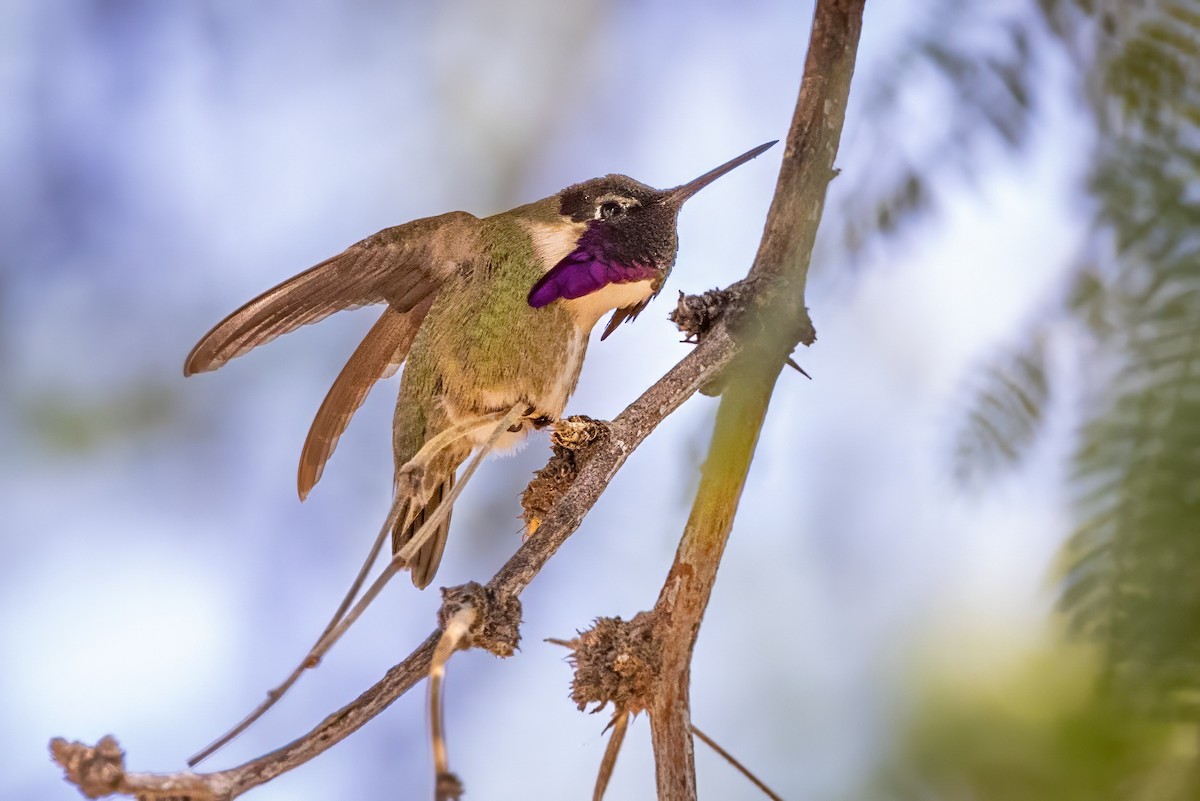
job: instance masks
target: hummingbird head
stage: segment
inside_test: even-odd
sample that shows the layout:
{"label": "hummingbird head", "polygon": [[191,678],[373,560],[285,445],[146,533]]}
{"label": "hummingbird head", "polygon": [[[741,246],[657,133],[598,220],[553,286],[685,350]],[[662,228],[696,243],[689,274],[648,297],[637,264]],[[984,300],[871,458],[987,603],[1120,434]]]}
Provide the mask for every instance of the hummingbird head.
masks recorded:
{"label": "hummingbird head", "polygon": [[559,211],[564,223],[584,226],[573,251],[547,272],[531,289],[528,300],[531,306],[539,308],[559,299],[581,298],[612,284],[623,284],[648,281],[651,293],[659,292],[674,263],[678,246],[677,219],[684,202],[714,180],[770,148],[774,141],[755,148],[683,185],[665,190],[656,189],[623,175],[609,175],[570,186],[558,193]]}

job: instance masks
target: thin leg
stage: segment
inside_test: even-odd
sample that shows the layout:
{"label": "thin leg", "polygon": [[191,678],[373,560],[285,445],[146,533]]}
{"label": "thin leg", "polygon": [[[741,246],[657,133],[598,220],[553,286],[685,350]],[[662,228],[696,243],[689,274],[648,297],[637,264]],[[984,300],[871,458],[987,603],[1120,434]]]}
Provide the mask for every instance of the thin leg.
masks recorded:
{"label": "thin leg", "polygon": [[353,623],[357,620],[392,577],[405,568],[407,560],[429,537],[450,509],[461,491],[507,427],[520,417],[522,406],[518,405],[513,407],[496,425],[492,433],[467,466],[451,494],[445,498],[434,514],[430,516],[402,551],[395,554],[381,573],[343,618],[313,649],[307,661],[320,660]]}
{"label": "thin leg", "polygon": [[[425,485],[425,473],[430,463],[441,453],[464,438],[472,436],[478,431],[490,429],[503,419],[509,419],[510,412],[493,412],[468,419],[452,425],[427,441],[413,457],[401,467],[396,476],[396,486],[394,491],[396,498],[410,499],[402,528],[407,528],[425,506],[433,489]],[[393,526],[398,522],[398,510],[394,506],[395,516],[388,516]],[[449,509],[448,501],[444,500],[441,505]],[[409,551],[406,560],[410,559],[415,551]],[[498,434],[488,440],[493,445]],[[460,488],[465,482],[466,474],[459,483]],[[409,487],[402,486],[405,480],[409,481]],[[458,497],[455,491],[450,499]],[[381,539],[377,547],[382,547]],[[444,518],[445,512],[438,520]]]}
{"label": "thin leg", "polygon": [[[430,537],[452,508],[453,504],[479,465],[494,447],[497,440],[518,420],[523,416],[524,404],[518,404],[513,406],[499,421],[491,423],[494,427],[488,438],[480,448],[461,476],[450,494],[446,497],[411,540],[394,556],[392,560],[407,563]],[[470,430],[477,430],[486,424],[478,423]],[[490,423],[496,415],[487,415]]]}

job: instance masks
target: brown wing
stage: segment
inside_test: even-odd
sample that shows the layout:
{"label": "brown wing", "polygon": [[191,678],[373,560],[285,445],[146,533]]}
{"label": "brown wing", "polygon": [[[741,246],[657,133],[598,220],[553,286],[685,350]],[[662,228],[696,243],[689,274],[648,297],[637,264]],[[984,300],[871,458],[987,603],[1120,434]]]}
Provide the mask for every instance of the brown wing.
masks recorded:
{"label": "brown wing", "polygon": [[407,312],[435,293],[446,280],[470,266],[478,249],[478,219],[464,212],[454,212],[382,230],[327,260],[261,294],[220,322],[200,340],[185,361],[184,375],[211,370],[278,336],[342,310],[386,301],[398,312]]}
{"label": "brown wing", "polygon": [[311,426],[302,450],[298,471],[298,492],[303,501],[321,477],[325,464],[333,452],[341,435],[375,383],[394,374],[403,362],[435,297],[431,295],[407,312],[398,312],[392,307],[387,308],[362,341],[338,376],[321,405]]}

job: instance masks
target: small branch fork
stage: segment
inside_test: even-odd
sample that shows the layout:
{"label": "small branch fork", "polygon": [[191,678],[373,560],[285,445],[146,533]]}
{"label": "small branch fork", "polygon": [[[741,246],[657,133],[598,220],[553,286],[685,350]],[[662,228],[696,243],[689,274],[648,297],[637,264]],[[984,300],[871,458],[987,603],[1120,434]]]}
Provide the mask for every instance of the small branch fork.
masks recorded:
{"label": "small branch fork", "polygon": [[[493,610],[510,608],[521,593],[580,524],[621,466],[654,428],[730,362],[739,349],[722,322],[718,321],[703,342],[610,423],[591,423],[601,435],[583,447],[587,455],[574,460],[579,466],[569,487],[550,504],[535,530],[485,587],[493,611],[481,613],[477,626],[499,638],[511,626],[514,643],[517,621]],[[117,793],[150,801],[163,801],[169,798],[228,801],[308,761],[356,731],[428,675],[434,651],[441,637],[440,628],[429,635],[413,652],[364,693],[293,742],[236,767],[208,773],[186,771],[168,774],[126,773],[122,753],[116,740],[108,736],[94,746],[57,738],[51,742],[51,754],[67,776],[89,799]],[[478,635],[472,641],[481,646]]]}
{"label": "small branch fork", "polygon": [[[193,768],[243,733],[275,705],[298,680],[305,671],[317,667],[325,655],[374,600],[392,578],[404,569],[409,559],[429,537],[449,512],[453,504],[479,466],[493,448],[497,439],[521,415],[522,405],[515,405],[507,412],[453,426],[427,443],[418,457],[425,453],[426,461],[456,439],[479,428],[492,428],[492,433],[470,462],[450,494],[403,549],[392,557],[379,576],[371,584],[360,599],[359,594],[391,531],[398,521],[408,496],[404,493],[397,491],[384,523],[349,589],[325,628],[306,656],[280,685],[269,691],[266,698],[239,723],[188,760],[188,766]],[[415,459],[404,467],[411,476],[424,470],[423,464]],[[415,504],[408,504],[406,524],[411,521]]]}
{"label": "small branch fork", "polygon": [[[800,93],[763,239],[749,276],[737,284],[738,304],[709,322],[694,349],[610,423],[588,422],[581,427],[593,435],[557,443],[555,456],[542,474],[568,475],[540,504],[525,542],[485,586],[473,584],[451,590],[473,593],[469,643],[505,657],[515,649],[520,618],[519,596],[582,521],[629,456],[656,427],[697,391],[724,392],[698,496],[670,573],[650,619],[660,653],[648,699],[659,796],[664,799],[696,798],[688,690],[691,654],[776,377],[795,346],[815,339],[802,297],[809,261],[843,122],[865,0],[818,0]],[[435,654],[456,611],[444,600],[441,626],[371,688],[295,741],[232,769],[205,773],[146,774],[126,772],[119,744],[109,735],[93,746],[55,738],[50,751],[70,782],[90,799],[118,793],[147,801],[228,801],[306,762],[354,732],[431,673]],[[448,656],[464,642],[458,637]]]}
{"label": "small branch fork", "polygon": [[[657,612],[642,612],[628,622],[617,618],[598,618],[591,627],[570,640],[552,639],[547,641],[571,649],[569,660],[575,669],[571,695],[581,712],[594,703],[591,713],[599,712],[611,703],[615,709],[608,727],[612,732],[599,769],[592,801],[601,801],[613,772],[631,718],[650,707],[657,692],[662,674],[661,621]],[[774,801],[780,798],[756,776],[717,743],[692,725],[691,731]]]}

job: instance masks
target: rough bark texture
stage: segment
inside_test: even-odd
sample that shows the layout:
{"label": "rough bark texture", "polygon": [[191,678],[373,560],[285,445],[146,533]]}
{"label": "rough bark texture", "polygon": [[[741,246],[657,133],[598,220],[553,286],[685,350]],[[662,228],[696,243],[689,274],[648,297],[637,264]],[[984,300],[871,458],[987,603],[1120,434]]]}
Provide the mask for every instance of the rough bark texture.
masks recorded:
{"label": "rough bark texture", "polygon": [[864,0],[818,0],[798,103],[789,133],[782,167],[760,247],[747,283],[766,286],[757,298],[762,305],[734,323],[746,350],[723,378],[724,391],[696,498],[674,561],[654,610],[661,650],[659,680],[649,708],[659,799],[679,801],[696,797],[689,696],[692,653],[778,374],[796,344],[812,342],[813,334],[804,301],[806,277],[841,134],[860,32]]}

